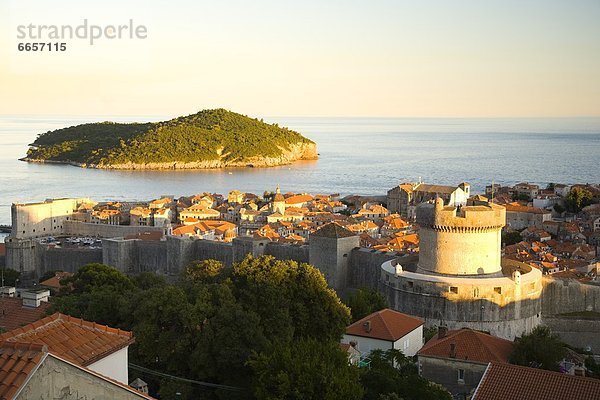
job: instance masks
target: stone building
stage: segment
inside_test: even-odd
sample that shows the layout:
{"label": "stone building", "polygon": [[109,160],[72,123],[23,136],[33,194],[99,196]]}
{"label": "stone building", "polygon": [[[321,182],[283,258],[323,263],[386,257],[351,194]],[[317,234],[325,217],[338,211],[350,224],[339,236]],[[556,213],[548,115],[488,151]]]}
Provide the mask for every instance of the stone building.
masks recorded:
{"label": "stone building", "polygon": [[517,230],[521,230],[530,227],[535,227],[539,229],[544,229],[544,222],[550,221],[552,219],[552,215],[551,211],[535,207],[529,207],[516,204],[505,204],[506,212],[506,225],[512,229]]}
{"label": "stone building", "polygon": [[286,201],[284,197],[281,193],[279,185],[278,185],[276,189],[276,192],[273,198],[272,205],[271,203],[273,213],[278,213],[282,215],[286,214],[285,213],[286,205]]}
{"label": "stone building", "polygon": [[414,219],[416,208],[419,204],[438,198],[442,198],[446,205],[460,205],[465,204],[470,195],[470,184],[464,182],[456,186],[433,185],[422,183],[403,183],[387,192],[387,207],[390,212],[400,214],[403,218]]}
{"label": "stone building", "polygon": [[500,362],[507,363],[514,348],[513,342],[470,329],[464,329],[449,331],[444,327],[440,327],[438,333],[433,338],[429,340],[417,354],[418,358],[419,374],[423,377],[443,386],[453,394],[455,398],[466,399],[477,386],[490,362]]}
{"label": "stone building", "polygon": [[381,350],[386,351],[392,349],[400,350],[405,355],[409,357],[414,356],[423,344],[423,326],[424,322],[420,319],[389,309],[383,309],[367,316],[355,322],[347,327],[345,334],[341,342],[350,344],[362,354],[360,355],[366,356],[373,350]]}
{"label": "stone building", "polygon": [[360,237],[351,231],[334,222],[325,225],[310,235],[309,240],[309,263],[319,269],[324,275],[329,285],[337,291],[340,296],[344,294],[347,287],[349,260],[351,251],[360,246]]}
{"label": "stone building", "polygon": [[445,206],[442,199],[438,198],[435,202],[421,204],[417,209],[417,222],[420,226],[420,252],[418,258],[408,256],[385,262],[382,266],[381,277],[382,286],[392,307],[399,311],[424,318],[427,326],[444,325],[451,329],[466,327],[489,332],[496,336],[510,339],[530,331],[540,323],[542,276],[540,271],[524,263],[501,259],[501,230],[505,223],[505,209],[501,206],[486,202],[471,201],[466,206]]}
{"label": "stone building", "polygon": [[4,342],[30,343],[46,346],[50,352],[75,364],[96,372],[116,381],[124,383],[128,383],[128,348],[134,341],[132,333],[61,314],[56,313],[40,320],[4,333],[0,336],[0,340]]}
{"label": "stone building", "polygon": [[125,400],[154,399],[148,395],[70,361],[56,354],[41,344],[2,342],[0,346],[0,398],[13,400],[40,399],[61,399],[68,400],[91,399],[108,399]]}

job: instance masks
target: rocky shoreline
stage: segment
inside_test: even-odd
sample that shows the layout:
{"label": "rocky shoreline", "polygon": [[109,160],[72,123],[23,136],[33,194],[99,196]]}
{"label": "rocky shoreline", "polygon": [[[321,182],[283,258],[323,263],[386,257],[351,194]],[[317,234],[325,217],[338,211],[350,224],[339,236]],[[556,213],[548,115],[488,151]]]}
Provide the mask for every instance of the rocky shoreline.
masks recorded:
{"label": "rocky shoreline", "polygon": [[254,157],[239,161],[228,161],[222,159],[226,156],[224,154],[220,159],[192,162],[172,161],[174,162],[146,163],[98,164],[91,164],[72,161],[64,161],[33,159],[26,157],[19,159],[22,161],[47,164],[59,164],[76,166],[82,168],[104,169],[111,170],[175,170],[208,169],[215,169],[237,167],[272,167],[284,165],[288,165],[296,161],[305,160],[318,160],[317,148],[315,143],[304,143],[301,142],[291,145],[289,149],[281,148],[282,154],[276,157]]}

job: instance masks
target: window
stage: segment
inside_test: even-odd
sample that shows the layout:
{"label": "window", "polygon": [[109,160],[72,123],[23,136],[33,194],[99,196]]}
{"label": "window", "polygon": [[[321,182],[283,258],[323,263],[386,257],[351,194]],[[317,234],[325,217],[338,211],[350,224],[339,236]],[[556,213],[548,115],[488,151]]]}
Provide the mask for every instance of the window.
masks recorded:
{"label": "window", "polygon": [[476,286],[473,290],[473,297],[477,298],[478,296],[479,298],[479,288],[477,287]]}
{"label": "window", "polygon": [[409,339],[406,339],[403,344],[403,348],[404,350],[408,349],[409,345],[410,345],[409,343]]}
{"label": "window", "polygon": [[458,294],[458,287],[453,286],[452,285],[449,289],[450,292],[456,294]]}
{"label": "window", "polygon": [[414,282],[410,281],[407,282],[409,288],[413,288],[414,284]]}
{"label": "window", "polygon": [[500,287],[495,287],[494,290],[497,294],[502,294],[502,288]]}
{"label": "window", "polygon": [[464,369],[458,369],[458,382],[460,383],[464,383],[464,373],[465,373]]}

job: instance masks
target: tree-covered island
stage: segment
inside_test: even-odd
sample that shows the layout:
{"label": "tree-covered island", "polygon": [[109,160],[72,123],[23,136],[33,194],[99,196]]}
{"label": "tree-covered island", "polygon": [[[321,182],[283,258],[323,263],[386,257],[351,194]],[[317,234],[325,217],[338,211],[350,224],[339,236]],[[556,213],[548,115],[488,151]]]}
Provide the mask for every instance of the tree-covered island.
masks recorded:
{"label": "tree-covered island", "polygon": [[253,166],[264,167],[288,164],[296,160],[317,159],[316,144],[297,132],[223,109],[201,111],[195,114],[155,123],[118,123],[108,122],[83,124],[40,134],[30,146],[24,161],[37,162],[67,163],[83,167],[111,169],[194,169]]}

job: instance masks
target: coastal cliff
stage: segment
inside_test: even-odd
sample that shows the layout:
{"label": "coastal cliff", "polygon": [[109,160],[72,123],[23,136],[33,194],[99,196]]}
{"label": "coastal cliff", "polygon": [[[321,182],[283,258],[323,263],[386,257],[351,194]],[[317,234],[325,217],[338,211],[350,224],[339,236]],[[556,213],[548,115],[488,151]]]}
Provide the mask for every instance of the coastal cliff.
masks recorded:
{"label": "coastal cliff", "polygon": [[159,123],[144,123],[120,124],[109,122],[79,125],[42,134],[31,144],[26,157],[20,159],[29,162],[67,164],[85,168],[128,170],[203,169],[235,167],[269,167],[289,164],[299,160],[313,160],[318,158],[317,148],[315,143],[294,131],[222,109],[209,110]]}
{"label": "coastal cliff", "polygon": [[272,167],[291,164],[296,161],[305,160],[318,160],[317,147],[315,143],[297,143],[290,145],[290,149],[282,149],[282,154],[277,157],[251,157],[244,160],[232,161],[222,158],[215,160],[211,160],[191,162],[184,162],[180,161],[168,162],[129,163],[115,164],[89,164],[66,160],[64,161],[46,160],[30,159],[26,157],[20,160],[35,163],[62,164],[72,165],[83,168],[124,170],[162,170],[207,169],[215,169],[233,167]]}

